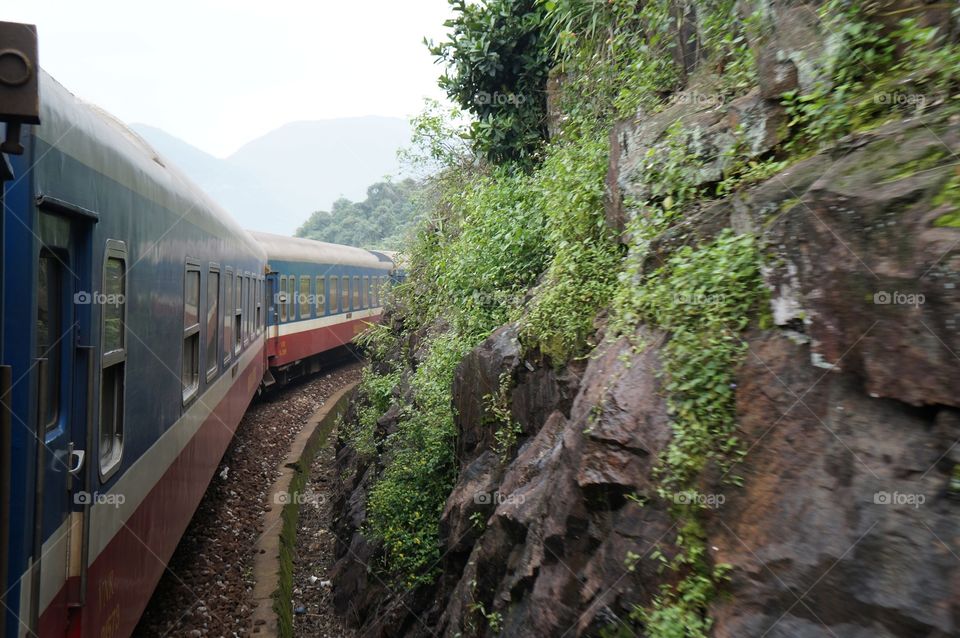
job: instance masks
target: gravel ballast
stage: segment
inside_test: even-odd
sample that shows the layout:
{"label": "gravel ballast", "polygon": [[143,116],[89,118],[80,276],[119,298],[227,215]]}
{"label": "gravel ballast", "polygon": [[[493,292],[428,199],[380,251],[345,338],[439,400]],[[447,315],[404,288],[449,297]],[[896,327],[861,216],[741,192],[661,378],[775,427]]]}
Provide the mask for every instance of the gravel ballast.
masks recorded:
{"label": "gravel ballast", "polygon": [[301,612],[294,615],[294,635],[321,638],[356,638],[355,632],[344,625],[340,617],[333,613],[331,571],[333,564],[335,537],[331,531],[332,517],[332,492],[337,476],[335,470],[334,431],[331,435],[330,442],[318,451],[311,466],[306,488],[313,498],[300,508],[296,542],[296,554],[293,567],[293,606]]}
{"label": "gravel ballast", "polygon": [[[237,432],[133,635],[140,637],[185,636],[231,637],[253,635],[255,627],[251,627],[254,547],[261,532],[268,491],[278,475],[278,467],[286,457],[289,446],[312,414],[336,391],[359,378],[361,366],[355,361],[287,386],[252,404],[238,427]],[[314,508],[304,507],[302,517],[309,519]],[[326,449],[317,456],[318,462],[328,456]]]}

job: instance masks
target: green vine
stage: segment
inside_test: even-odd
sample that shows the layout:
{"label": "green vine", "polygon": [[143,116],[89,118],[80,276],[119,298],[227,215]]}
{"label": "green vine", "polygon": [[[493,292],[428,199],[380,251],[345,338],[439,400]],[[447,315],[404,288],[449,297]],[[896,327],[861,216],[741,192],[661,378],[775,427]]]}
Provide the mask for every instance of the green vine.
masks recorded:
{"label": "green vine", "polygon": [[679,496],[695,493],[697,481],[709,462],[724,468],[737,458],[740,447],[736,436],[734,375],[746,349],[741,335],[749,325],[751,317],[764,316],[766,295],[759,269],[759,255],[753,237],[725,230],[713,241],[696,247],[686,246],[673,253],[661,267],[644,276],[635,261],[624,276],[636,285],[623,286],[615,302],[616,334],[633,334],[632,326],[641,321],[669,333],[669,340],[662,350],[664,383],[674,435],[657,469],[659,496],[672,504],[671,508],[682,525],[675,543],[680,551],[671,559],[656,553],[667,569],[678,574],[677,584],[664,586],[650,609],[637,609],[634,619],[643,621],[652,636],[705,638],[711,624],[705,611],[727,572],[724,566],[711,565],[706,550],[706,537],[698,518],[701,510],[708,505],[703,500]]}

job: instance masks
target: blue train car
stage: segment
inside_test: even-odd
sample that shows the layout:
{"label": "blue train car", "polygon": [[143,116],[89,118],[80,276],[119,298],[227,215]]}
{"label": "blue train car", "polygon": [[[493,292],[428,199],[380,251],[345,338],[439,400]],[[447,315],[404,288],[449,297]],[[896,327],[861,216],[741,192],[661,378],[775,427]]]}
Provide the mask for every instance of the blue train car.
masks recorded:
{"label": "blue train car", "polygon": [[4,419],[0,450],[11,462],[3,488],[9,504],[0,523],[5,541],[2,628],[6,638],[29,635],[122,637],[130,635],[264,373],[266,253],[236,222],[128,129],[105,113],[80,101],[45,74],[41,78],[42,125],[24,129],[25,154],[12,157],[13,178],[4,184],[0,329]]}
{"label": "blue train car", "polygon": [[262,245],[268,255],[267,294],[268,305],[266,353],[269,371],[281,381],[290,376],[316,370],[319,366],[318,355],[348,343],[371,323],[378,321],[382,312],[382,297],[394,269],[393,259],[382,253],[306,239],[292,238],[251,231],[252,236]]}

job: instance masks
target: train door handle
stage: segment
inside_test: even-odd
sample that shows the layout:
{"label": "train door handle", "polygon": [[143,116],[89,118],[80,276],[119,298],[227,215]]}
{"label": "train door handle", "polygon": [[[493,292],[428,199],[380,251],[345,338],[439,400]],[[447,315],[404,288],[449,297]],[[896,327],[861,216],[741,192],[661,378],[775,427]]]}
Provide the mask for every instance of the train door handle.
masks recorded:
{"label": "train door handle", "polygon": [[85,461],[85,450],[77,450],[73,448],[73,444],[71,442],[69,449],[69,463],[68,472],[75,477],[78,476],[83,468]]}

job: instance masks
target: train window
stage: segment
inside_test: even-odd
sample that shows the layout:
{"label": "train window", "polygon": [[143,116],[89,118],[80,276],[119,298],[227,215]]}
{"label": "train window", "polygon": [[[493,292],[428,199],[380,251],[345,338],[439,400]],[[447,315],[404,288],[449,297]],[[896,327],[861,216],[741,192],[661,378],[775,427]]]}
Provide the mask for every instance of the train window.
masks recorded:
{"label": "train window", "polygon": [[370,282],[370,276],[364,276],[363,283],[363,308],[369,308],[371,299]]}
{"label": "train window", "polygon": [[338,292],[339,285],[339,279],[336,277],[331,277],[330,280],[329,303],[330,307],[329,309],[331,314],[338,313],[339,291]]}
{"label": "train window", "polygon": [[187,263],[184,282],[184,324],[182,358],[182,399],[184,404],[189,403],[195,396],[199,387],[200,351],[200,271],[197,265]]}
{"label": "train window", "polygon": [[287,322],[287,308],[285,299],[286,295],[286,276],[281,276],[279,290],[276,294],[275,303],[279,304],[280,308],[280,318],[282,322]]}
{"label": "train window", "polygon": [[320,317],[326,314],[326,278],[317,276],[315,280],[315,298],[316,316]]}
{"label": "train window", "polygon": [[124,408],[126,351],[125,326],[126,313],[126,245],[121,241],[108,240],[105,253],[102,292],[107,303],[102,306],[100,405],[99,436],[99,455],[101,479],[105,480],[118,468],[122,455],[124,432]]}
{"label": "train window", "polygon": [[341,312],[350,312],[350,302],[349,277],[343,276],[341,279],[341,301],[340,308]]}
{"label": "train window", "polygon": [[231,360],[233,339],[233,300],[234,278],[232,269],[227,268],[225,273],[224,292],[223,329],[224,334],[223,337],[224,365]]}
{"label": "train window", "polygon": [[257,281],[256,308],[256,330],[257,334],[260,334],[262,327],[262,320],[263,316],[262,311],[263,285],[263,280],[261,276]]}
{"label": "train window", "polygon": [[206,348],[207,381],[211,380],[216,374],[219,368],[218,351],[219,344],[220,306],[220,273],[218,267],[211,266],[209,270],[207,287]]}
{"label": "train window", "polygon": [[352,310],[356,311],[360,309],[361,305],[360,304],[361,297],[360,286],[360,277],[355,275],[352,279]]}
{"label": "train window", "polygon": [[249,275],[245,275],[243,281],[243,287],[242,320],[243,345],[247,345],[249,339],[251,318],[250,307],[251,292],[250,287],[251,281]]}
{"label": "train window", "polygon": [[290,321],[294,321],[297,319],[296,312],[296,307],[294,303],[296,295],[296,276],[290,276],[287,281],[288,286],[287,291],[287,298],[288,314]]}
{"label": "train window", "polygon": [[235,354],[239,354],[242,348],[243,332],[242,334],[243,302],[243,277],[241,273],[237,271],[234,290],[234,350]]}
{"label": "train window", "polygon": [[62,282],[59,258],[51,252],[42,249],[39,260],[37,302],[37,358],[46,358],[47,362],[44,377],[39,380],[45,401],[41,408],[40,421],[48,431],[56,425],[59,413],[60,395],[61,345],[63,329]]}
{"label": "train window", "polygon": [[248,302],[246,307],[247,313],[246,322],[248,327],[247,331],[249,340],[252,341],[256,332],[255,315],[256,303],[255,305],[257,283],[256,278],[251,275],[249,279],[249,291]]}
{"label": "train window", "polygon": [[248,279],[246,275],[242,275],[239,280],[240,288],[240,296],[237,301],[237,305],[239,310],[240,326],[239,333],[240,331],[239,346],[245,345],[248,336],[246,316],[247,303],[249,290],[248,287]]}
{"label": "train window", "polygon": [[301,276],[299,282],[299,293],[298,297],[299,315],[301,319],[309,318],[310,314],[310,277],[306,276]]}
{"label": "train window", "polygon": [[248,313],[247,316],[247,330],[248,338],[252,341],[254,335],[256,330],[254,314],[255,308],[256,287],[257,283],[255,278],[251,275],[249,278],[249,292],[247,308]]}

